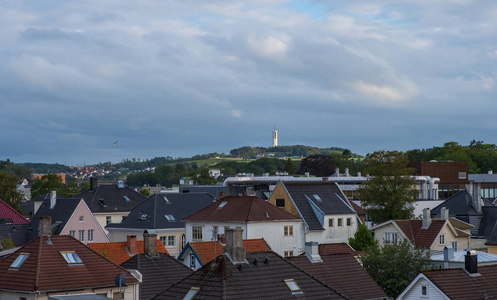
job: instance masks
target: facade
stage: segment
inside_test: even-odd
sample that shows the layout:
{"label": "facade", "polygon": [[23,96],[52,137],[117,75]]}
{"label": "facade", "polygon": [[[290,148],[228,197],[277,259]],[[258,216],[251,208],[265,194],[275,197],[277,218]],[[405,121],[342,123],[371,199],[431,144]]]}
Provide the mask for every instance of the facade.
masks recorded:
{"label": "facade", "polygon": [[201,210],[183,219],[186,227],[186,242],[214,241],[225,234],[226,228],[238,227],[243,229],[243,239],[258,239],[263,238],[272,250],[283,256],[291,256],[298,255],[303,252],[304,244],[304,226],[301,218],[293,215],[257,197],[251,196],[233,196],[221,198],[215,202]]}
{"label": "facade", "polygon": [[465,186],[468,182],[468,162],[438,161],[431,161],[425,162],[410,162],[407,167],[414,168],[416,176],[429,176],[433,178],[439,178],[438,189],[438,199],[448,199],[456,193],[465,189]]}

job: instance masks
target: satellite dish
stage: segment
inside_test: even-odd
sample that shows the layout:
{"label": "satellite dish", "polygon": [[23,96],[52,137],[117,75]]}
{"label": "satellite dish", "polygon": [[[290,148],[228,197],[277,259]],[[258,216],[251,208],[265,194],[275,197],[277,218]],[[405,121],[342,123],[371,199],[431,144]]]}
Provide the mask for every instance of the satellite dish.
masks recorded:
{"label": "satellite dish", "polygon": [[122,274],[120,274],[115,277],[115,285],[118,287],[122,287],[126,285],[126,280],[124,275]]}

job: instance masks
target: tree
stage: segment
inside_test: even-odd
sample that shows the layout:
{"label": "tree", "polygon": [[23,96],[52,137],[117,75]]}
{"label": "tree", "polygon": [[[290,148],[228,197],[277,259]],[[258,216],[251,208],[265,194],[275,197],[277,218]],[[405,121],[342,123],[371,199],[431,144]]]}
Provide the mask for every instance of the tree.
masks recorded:
{"label": "tree", "polygon": [[210,176],[208,167],[203,167],[197,175],[196,178],[196,184],[201,185],[212,185],[216,183],[217,181],[217,180]]}
{"label": "tree", "polygon": [[56,191],[60,195],[67,197],[71,197],[79,193],[78,185],[75,181],[70,182],[66,185],[62,183],[62,178],[56,174],[46,174],[41,177],[41,179],[36,179],[33,184],[31,190],[31,195],[33,199],[39,196],[43,195],[52,191]]}
{"label": "tree", "polygon": [[316,155],[312,155],[307,157],[301,161],[300,168],[297,173],[302,175],[308,172],[313,175],[320,177],[326,177],[330,176],[335,173],[335,169],[337,168],[338,164],[334,156],[330,155],[324,155],[318,154]]}
{"label": "tree", "polygon": [[370,247],[374,246],[376,243],[371,233],[365,224],[361,224],[360,226],[359,224],[358,230],[355,232],[354,237],[349,238],[349,245],[354,249],[357,251],[364,251],[368,249]]}
{"label": "tree", "polygon": [[368,273],[385,292],[389,297],[395,297],[399,295],[420,272],[427,267],[430,261],[430,256],[429,252],[423,253],[423,250],[413,248],[412,244],[406,239],[395,245],[386,245],[381,247],[376,244],[369,248],[367,252],[361,256],[363,266]]}
{"label": "tree", "polygon": [[295,174],[296,170],[295,171],[295,167],[291,159],[292,158],[288,158],[284,169],[289,175],[291,175]]}
{"label": "tree", "polygon": [[150,195],[150,190],[145,188],[141,188],[143,189],[140,189],[139,193],[140,191],[140,195],[141,194],[146,197],[149,197]]}
{"label": "tree", "polygon": [[366,209],[367,214],[374,223],[379,223],[390,220],[397,219],[408,219],[412,216],[413,207],[412,205],[415,201],[415,197],[418,193],[415,187],[415,182],[412,176],[414,170],[406,167],[408,162],[407,157],[404,153],[396,151],[378,151],[367,155],[364,161],[366,167],[363,171],[371,176],[368,180],[362,183],[358,190],[359,198]]}
{"label": "tree", "polygon": [[0,199],[2,200],[14,209],[19,212],[21,212],[19,205],[20,197],[21,199],[21,194],[17,190],[17,175],[10,176],[6,173],[0,172]]}

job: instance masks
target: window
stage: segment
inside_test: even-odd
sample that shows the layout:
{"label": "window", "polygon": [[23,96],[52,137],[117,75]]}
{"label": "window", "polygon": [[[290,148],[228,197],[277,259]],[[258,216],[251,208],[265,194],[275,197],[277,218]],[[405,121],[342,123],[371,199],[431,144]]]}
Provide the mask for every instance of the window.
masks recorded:
{"label": "window", "polygon": [[93,241],[94,237],[94,231],[95,230],[92,229],[88,230],[88,241],[91,242]]}
{"label": "window", "polygon": [[84,220],[84,216],[79,216],[79,222],[83,222]]}
{"label": "window", "polygon": [[459,172],[458,174],[458,178],[461,179],[466,179],[466,172]]}
{"label": "window", "polygon": [[455,251],[453,252],[458,251],[458,242],[456,241],[451,243],[452,245],[453,251]]}
{"label": "window", "polygon": [[276,199],[276,206],[282,208],[286,207],[285,206],[285,199]]}
{"label": "window", "polygon": [[421,288],[421,294],[422,296],[426,296],[428,295],[427,290],[427,286],[423,285]]}
{"label": "window", "polygon": [[284,236],[293,236],[293,226],[291,225],[289,226],[284,226]]}
{"label": "window", "polygon": [[312,195],[314,196],[314,197],[318,202],[322,202],[322,201],[321,197],[317,194]]}
{"label": "window", "polygon": [[167,197],[163,196],[164,201],[168,204],[171,204],[169,200],[168,201]]}
{"label": "window", "polygon": [[175,246],[175,236],[168,236],[168,244],[166,245],[171,246]]}
{"label": "window", "polygon": [[292,250],[288,251],[284,251],[284,257],[291,257],[295,255],[293,253],[295,252]]}
{"label": "window", "polygon": [[223,201],[222,203],[218,205],[218,209],[220,209],[224,207],[228,202],[227,201]]}
{"label": "window", "polygon": [[85,231],[83,230],[79,230],[79,240],[82,242],[84,242],[85,238]]}
{"label": "window", "polygon": [[161,242],[165,247],[167,244],[167,236],[162,236],[159,238]]}
{"label": "window", "polygon": [[75,230],[70,230],[69,234],[70,236],[75,237]]}
{"label": "window", "polygon": [[352,218],[347,218],[346,223],[347,221],[347,226],[351,226],[352,222]]}
{"label": "window", "polygon": [[330,218],[328,222],[329,222],[329,227],[334,227],[334,219],[332,218]]}
{"label": "window", "polygon": [[439,243],[440,245],[444,245],[445,243],[445,236],[444,234],[440,234],[439,239]]}
{"label": "window", "polygon": [[192,239],[195,240],[202,240],[202,226],[192,226]]}
{"label": "window", "polygon": [[112,221],[112,217],[110,216],[106,216],[106,225],[109,225]]}
{"label": "window", "polygon": [[286,284],[292,293],[293,294],[302,294],[302,292],[300,288],[297,283],[296,283],[294,279],[286,279],[284,280]]}
{"label": "window", "polygon": [[338,218],[338,225],[337,223],[338,227],[344,226],[343,225],[343,219],[342,218]]}
{"label": "window", "polygon": [[194,269],[195,267],[195,263],[196,265],[195,259],[196,259],[194,254],[192,252],[190,255],[190,268]]}
{"label": "window", "polygon": [[185,296],[183,299],[184,300],[188,300],[193,299],[193,297],[197,294],[200,289],[199,287],[192,287],[189,291]]}
{"label": "window", "polygon": [[176,221],[175,220],[175,219],[173,215],[164,215],[165,218],[170,222]]}
{"label": "window", "polygon": [[81,264],[82,262],[82,261],[77,254],[73,251],[60,251],[61,255],[63,256],[67,263],[72,264]]}
{"label": "window", "polygon": [[218,239],[218,226],[213,226],[212,233],[213,231],[213,235],[212,239],[213,241],[217,241]]}
{"label": "window", "polygon": [[385,244],[397,244],[397,233],[387,232],[385,232],[384,241]]}
{"label": "window", "polygon": [[183,233],[181,236],[181,248],[182,250],[185,246],[186,242],[186,237]]}
{"label": "window", "polygon": [[28,257],[29,255],[29,253],[20,253],[19,255],[11,265],[10,268],[13,269],[19,269],[19,268]]}

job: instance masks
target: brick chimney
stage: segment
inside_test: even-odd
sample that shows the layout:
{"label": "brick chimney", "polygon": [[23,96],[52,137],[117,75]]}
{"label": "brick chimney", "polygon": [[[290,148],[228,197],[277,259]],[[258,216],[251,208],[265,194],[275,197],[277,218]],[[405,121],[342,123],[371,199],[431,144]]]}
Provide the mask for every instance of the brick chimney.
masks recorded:
{"label": "brick chimney", "polygon": [[305,242],[305,254],[311,263],[323,262],[319,254],[319,243],[317,242]]}
{"label": "brick chimney", "polygon": [[96,177],[90,177],[89,182],[90,180],[90,190],[93,190],[97,188],[98,186],[98,178]]}
{"label": "brick chimney", "polygon": [[225,227],[225,231],[226,245],[223,250],[224,253],[229,255],[229,257],[233,263],[242,263],[246,262],[246,250],[243,244],[243,229],[240,227],[233,228]]}
{"label": "brick chimney", "polygon": [[56,203],[57,194],[56,191],[51,191],[50,196],[50,209],[53,209],[55,207]]}
{"label": "brick chimney", "polygon": [[471,276],[477,276],[478,274],[478,267],[477,256],[476,251],[472,250],[467,252],[465,256],[465,269],[470,275]]}
{"label": "brick chimney", "polygon": [[138,254],[137,243],[136,235],[128,235],[127,238],[127,247],[126,245],[127,250],[131,257],[132,256]]}
{"label": "brick chimney", "polygon": [[219,198],[221,198],[225,197],[225,192],[220,192]]}
{"label": "brick chimney", "polygon": [[52,220],[51,216],[41,216],[39,217],[38,230],[38,236],[47,236],[52,235]]}
{"label": "brick chimney", "polygon": [[422,228],[423,229],[428,229],[430,227],[431,223],[431,210],[428,208],[424,208],[423,211]]}
{"label": "brick chimney", "polygon": [[144,235],[143,233],[144,247],[144,253],[150,257],[156,256],[158,255],[157,248],[157,234],[155,230],[145,230]]}

